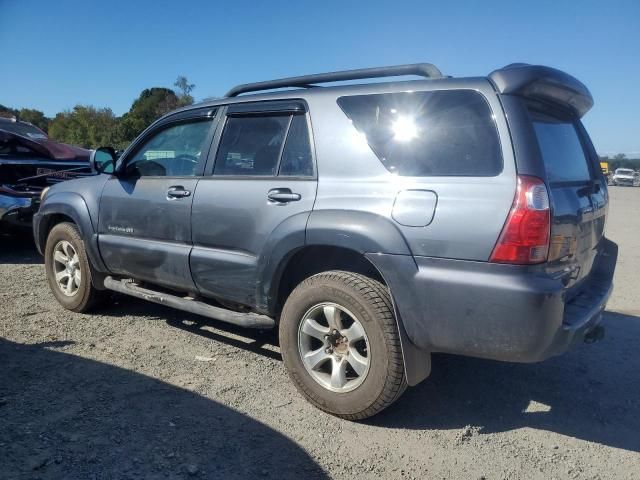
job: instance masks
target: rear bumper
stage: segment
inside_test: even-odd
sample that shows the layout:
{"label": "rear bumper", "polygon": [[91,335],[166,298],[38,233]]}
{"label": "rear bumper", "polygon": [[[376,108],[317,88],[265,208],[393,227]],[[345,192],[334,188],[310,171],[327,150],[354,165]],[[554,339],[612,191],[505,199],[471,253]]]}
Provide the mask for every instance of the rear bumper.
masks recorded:
{"label": "rear bumper", "polygon": [[37,211],[38,205],[37,199],[32,197],[16,196],[0,193],[0,223],[13,226],[26,227],[30,226],[33,214]]}
{"label": "rear bumper", "polygon": [[562,277],[552,277],[537,268],[445,259],[375,254],[367,256],[376,265],[391,288],[397,310],[409,338],[418,348],[435,352],[445,352],[513,362],[535,362],[564,352],[573,344],[580,341],[600,323],[602,314],[612,290],[612,281],[617,255],[617,245],[603,238],[597,260],[588,279],[580,286],[580,293],[567,301]]}

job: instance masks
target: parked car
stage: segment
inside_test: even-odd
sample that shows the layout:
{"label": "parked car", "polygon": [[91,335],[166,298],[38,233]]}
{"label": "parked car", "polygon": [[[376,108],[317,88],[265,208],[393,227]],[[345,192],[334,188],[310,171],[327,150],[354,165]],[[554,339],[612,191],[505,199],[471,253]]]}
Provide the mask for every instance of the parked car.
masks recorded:
{"label": "parked car", "polygon": [[48,138],[47,134],[32,124],[11,118],[0,118],[0,231],[13,227],[31,227],[31,219],[39,204],[40,196],[44,189],[65,180],[91,174],[89,159],[90,154],[89,150],[52,141]]}
{"label": "parked car", "polygon": [[628,168],[617,168],[612,176],[612,181],[613,185],[618,185],[631,186],[635,187],[640,186],[640,173]]}
{"label": "parked car", "polygon": [[[609,196],[598,158],[580,119],[594,103],[588,89],[572,76],[549,67],[515,64],[495,71],[486,77],[450,78],[428,63],[303,76],[238,86],[221,99],[187,107],[166,115],[143,132],[116,162],[112,148],[98,148],[91,160],[99,175],[50,187],[34,220],[34,238],[45,259],[46,275],[53,294],[66,309],[85,313],[111,290],[249,328],[278,329],[284,364],[300,393],[318,408],[347,419],[361,419],[376,414],[430,374],[432,352],[444,352],[514,362],[536,362],[563,352],[576,342],[597,340],[602,337],[601,315],[611,292],[618,247],[603,236]],[[403,75],[422,75],[422,80],[319,87],[322,83]]]}

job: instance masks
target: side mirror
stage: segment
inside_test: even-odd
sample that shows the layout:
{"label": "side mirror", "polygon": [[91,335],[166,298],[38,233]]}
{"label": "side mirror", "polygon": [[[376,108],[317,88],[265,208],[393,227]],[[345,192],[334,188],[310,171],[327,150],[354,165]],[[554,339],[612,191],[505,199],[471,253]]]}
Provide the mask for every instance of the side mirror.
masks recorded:
{"label": "side mirror", "polygon": [[91,166],[96,172],[101,173],[113,174],[115,172],[116,156],[115,150],[111,147],[100,147],[91,152],[90,160]]}

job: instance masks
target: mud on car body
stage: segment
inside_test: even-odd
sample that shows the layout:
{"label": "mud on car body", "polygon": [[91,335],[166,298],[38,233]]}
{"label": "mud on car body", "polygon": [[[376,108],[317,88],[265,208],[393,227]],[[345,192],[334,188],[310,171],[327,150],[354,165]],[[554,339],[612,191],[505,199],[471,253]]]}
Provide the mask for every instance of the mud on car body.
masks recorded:
{"label": "mud on car body", "polygon": [[15,227],[31,227],[32,216],[38,208],[41,194],[44,189],[59,182],[91,174],[89,159],[89,150],[52,141],[44,132],[30,123],[8,118],[0,118],[0,230]]}
{"label": "mud on car body", "polygon": [[[514,362],[535,362],[563,352],[576,342],[597,340],[602,337],[601,315],[611,291],[618,247],[603,236],[609,196],[595,150],[580,120],[594,103],[588,89],[574,77],[549,67],[513,64],[483,77],[445,78],[433,64],[417,64],[302,76],[237,86],[223,98],[174,111],[150,126],[116,161],[112,148],[97,149],[92,158],[94,169],[105,174],[67,182],[50,188],[33,223],[36,243],[45,257],[47,279],[57,300],[69,310],[86,311],[98,304],[108,289],[249,328],[278,328],[283,361],[298,390],[314,405],[341,418],[360,419],[376,414],[429,375],[431,353],[444,352]],[[422,80],[319,87],[323,83],[403,75],[421,75]]]}

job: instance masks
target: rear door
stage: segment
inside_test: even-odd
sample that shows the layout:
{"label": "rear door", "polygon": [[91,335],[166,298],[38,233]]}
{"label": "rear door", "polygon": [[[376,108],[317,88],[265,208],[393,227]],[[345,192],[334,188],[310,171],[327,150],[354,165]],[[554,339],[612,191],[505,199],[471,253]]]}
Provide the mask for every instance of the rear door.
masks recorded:
{"label": "rear door", "polygon": [[99,224],[99,248],[106,266],[114,273],[186,291],[195,291],[189,268],[189,255],[191,248],[191,208],[197,183],[202,174],[213,134],[213,112],[194,111],[158,125],[137,142],[119,167],[117,176],[112,176],[106,183],[100,201]]}
{"label": "rear door", "polygon": [[259,267],[270,261],[269,253],[284,237],[298,245],[304,245],[305,226],[315,200],[317,180],[313,157],[309,118],[304,103],[287,101],[254,103],[233,105],[227,109],[217,151],[211,153],[211,163],[207,167],[208,171],[198,184],[193,204],[192,225],[193,248],[191,256],[191,270],[196,285],[203,294],[245,305],[254,305]]}
{"label": "rear door", "polygon": [[545,169],[551,198],[552,212],[551,237],[549,255],[549,267],[553,270],[562,270],[571,274],[567,277],[567,287],[574,286],[589,275],[598,252],[597,247],[603,236],[607,209],[607,199],[606,182],[598,167],[597,158],[587,134],[579,120],[569,117],[537,111],[529,111]]}

